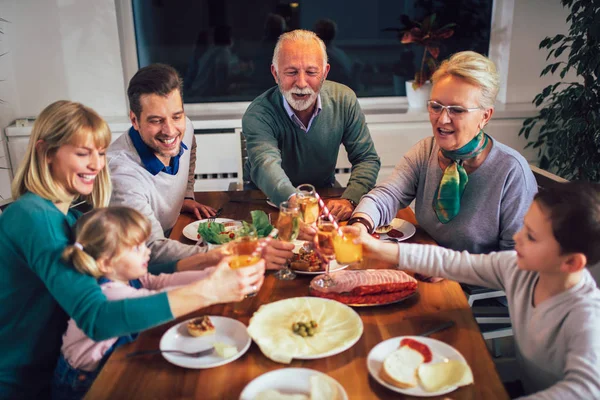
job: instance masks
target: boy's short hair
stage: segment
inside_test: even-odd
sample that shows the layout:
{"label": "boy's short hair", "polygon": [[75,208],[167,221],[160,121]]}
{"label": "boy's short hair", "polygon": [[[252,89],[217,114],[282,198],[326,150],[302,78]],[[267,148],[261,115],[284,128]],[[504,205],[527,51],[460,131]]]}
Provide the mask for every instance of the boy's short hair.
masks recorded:
{"label": "boy's short hair", "polygon": [[548,188],[541,189],[534,198],[541,206],[545,210],[549,212],[554,235],[561,248],[561,253],[582,253],[586,256],[588,265],[592,265],[600,261],[600,184],[588,182],[569,182],[554,185]]}

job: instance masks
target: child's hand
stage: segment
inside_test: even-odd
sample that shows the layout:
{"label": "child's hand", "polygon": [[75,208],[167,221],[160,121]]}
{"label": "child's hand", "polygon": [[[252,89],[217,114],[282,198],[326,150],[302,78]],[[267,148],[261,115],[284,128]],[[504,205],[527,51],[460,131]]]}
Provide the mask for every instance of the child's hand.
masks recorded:
{"label": "child's hand", "polygon": [[214,298],[214,303],[225,303],[239,301],[243,300],[246,295],[259,291],[264,281],[265,261],[261,259],[260,262],[253,266],[236,269],[231,269],[228,264],[232,257],[227,257],[221,260],[211,275],[207,278],[210,282],[211,293]]}

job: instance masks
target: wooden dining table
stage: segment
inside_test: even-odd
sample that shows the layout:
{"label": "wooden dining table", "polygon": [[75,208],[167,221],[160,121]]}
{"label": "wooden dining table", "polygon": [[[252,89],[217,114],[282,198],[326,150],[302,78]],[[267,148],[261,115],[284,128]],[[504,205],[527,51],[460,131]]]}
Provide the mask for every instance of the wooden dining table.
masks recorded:
{"label": "wooden dining table", "polygon": [[[453,321],[455,325],[430,336],[450,345],[460,352],[471,367],[474,377],[474,383],[443,396],[435,397],[441,399],[509,399],[460,285],[450,280],[433,283],[418,282],[418,295],[398,303],[382,306],[355,308],[364,325],[364,331],[357,343],[342,353],[317,360],[295,360],[288,365],[275,362],[264,356],[256,344],[252,343],[247,353],[235,361],[225,365],[209,369],[187,369],[170,364],[159,354],[125,359],[126,354],[136,351],[158,349],[161,337],[173,325],[195,316],[210,315],[231,317],[247,325],[252,315],[261,305],[288,298],[309,295],[308,285],[312,276],[298,275],[294,281],[277,280],[270,270],[257,296],[243,301],[243,305],[223,304],[202,309],[168,323],[141,333],[136,341],[118,348],[110,357],[87,395],[85,399],[238,399],[245,386],[260,375],[280,368],[297,367],[308,368],[323,372],[335,379],[343,386],[350,399],[387,399],[412,398],[385,388],[370,376],[367,367],[367,356],[372,348],[386,339],[408,335],[417,335],[448,321]],[[196,192],[196,200],[216,208],[223,208],[222,217],[250,221],[250,210],[264,210],[276,223],[278,210],[267,204],[264,194],[259,191],[231,191],[227,192]],[[169,238],[193,245],[193,241],[186,239],[182,234],[183,228],[196,219],[192,215],[181,214]],[[405,241],[409,243],[436,244],[429,235],[417,226],[417,234]],[[366,258],[358,268],[393,268],[397,266]],[[399,210],[398,217],[417,225],[414,214],[410,208]],[[334,188],[320,191],[324,199],[339,197],[343,189]]]}

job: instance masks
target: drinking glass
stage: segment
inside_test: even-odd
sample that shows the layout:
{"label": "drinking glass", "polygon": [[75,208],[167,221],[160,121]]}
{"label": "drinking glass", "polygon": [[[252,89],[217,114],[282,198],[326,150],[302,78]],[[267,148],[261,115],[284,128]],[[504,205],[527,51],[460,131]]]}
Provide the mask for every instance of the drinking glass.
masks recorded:
{"label": "drinking glass", "polygon": [[[299,233],[299,227],[300,209],[298,204],[287,201],[285,201],[280,204],[280,209],[277,224],[277,229],[279,230],[278,237],[279,239],[287,242],[291,242],[297,238]],[[276,278],[282,280],[292,280],[296,278],[296,274],[289,268],[289,261],[285,264],[284,268],[279,270],[275,275]]]}
{"label": "drinking glass", "polygon": [[331,260],[335,259],[335,252],[333,243],[333,239],[336,232],[334,224],[325,216],[319,216],[316,221],[317,233],[314,240],[315,246],[320,255],[326,261],[326,268],[325,272],[316,283],[322,287],[330,287],[336,285],[329,273]]}
{"label": "drinking glass", "polygon": [[254,254],[258,244],[257,232],[253,225],[245,223],[229,231],[235,233],[235,239],[227,244],[224,253],[232,257],[229,263],[230,268],[235,269],[242,268],[254,265],[259,262],[261,258],[261,254]]}
{"label": "drinking glass", "polygon": [[316,191],[313,185],[307,184],[302,184],[297,187],[296,193],[296,197],[304,223],[310,225],[316,222],[317,218],[319,215],[319,207],[318,200],[316,196]]}
{"label": "drinking glass", "polygon": [[340,229],[341,235],[336,231],[333,238],[333,243],[336,260],[339,264],[354,264],[362,261],[363,255],[363,249],[361,244],[355,244],[353,240],[359,237],[359,233],[356,232],[354,228],[347,226],[342,226]]}

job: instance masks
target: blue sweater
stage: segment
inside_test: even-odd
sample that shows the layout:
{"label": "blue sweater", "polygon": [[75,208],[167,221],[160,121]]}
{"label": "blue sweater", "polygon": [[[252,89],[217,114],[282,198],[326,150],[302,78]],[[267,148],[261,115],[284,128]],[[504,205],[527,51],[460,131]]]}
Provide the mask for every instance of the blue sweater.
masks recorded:
{"label": "blue sweater", "polygon": [[100,340],[141,331],[173,319],[166,292],[148,297],[118,301],[108,301],[94,278],[77,272],[72,266],[61,261],[61,254],[66,245],[71,242],[71,228],[80,214],[71,210],[66,216],[51,202],[28,192],[11,205],[0,216],[0,351],[0,398],[41,398],[47,396],[52,374],[58,358],[61,344],[61,337],[65,330],[68,316],[72,317],[80,328],[92,339]]}

